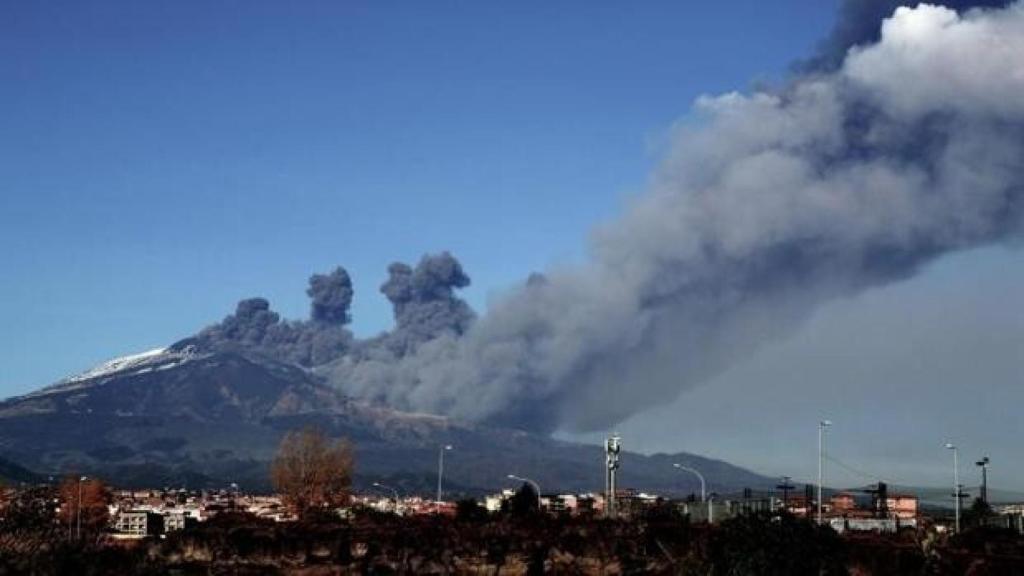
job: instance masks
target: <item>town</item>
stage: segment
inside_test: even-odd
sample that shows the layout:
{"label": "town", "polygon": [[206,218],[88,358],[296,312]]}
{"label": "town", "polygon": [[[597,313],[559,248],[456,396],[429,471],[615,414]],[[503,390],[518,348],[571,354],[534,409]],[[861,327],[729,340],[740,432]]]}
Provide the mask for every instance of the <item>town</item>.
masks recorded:
{"label": "town", "polygon": [[[494,570],[590,573],[669,572],[728,563],[730,546],[754,547],[748,554],[767,554],[771,565],[790,566],[790,573],[810,573],[829,565],[855,566],[865,574],[911,573],[929,566],[941,574],[954,574],[967,565],[1020,569],[1024,546],[1024,503],[988,503],[984,489],[966,510],[922,503],[918,495],[892,490],[883,482],[854,491],[823,490],[819,501],[816,486],[783,478],[773,491],[751,490],[721,494],[708,490],[700,471],[677,463],[676,468],[701,480],[699,493],[660,495],[618,486],[620,437],[611,437],[606,444],[605,489],[587,493],[545,492],[530,478],[508,473],[508,486],[489,495],[445,494],[443,468],[439,465],[437,494],[406,494],[377,480],[355,491],[350,483],[354,470],[348,441],[328,439],[312,427],[286,435],[271,469],[277,493],[250,493],[235,484],[217,489],[116,489],[113,481],[74,475],[36,485],[7,486],[0,490],[0,572],[61,573],[63,562],[84,563],[103,574],[113,556],[126,567],[126,574],[199,565],[220,570],[297,570],[317,566],[345,566],[353,572],[470,573]],[[910,566],[904,572],[892,571],[891,561]],[[721,539],[740,538],[726,547]],[[495,557],[494,546],[506,551]]]}
{"label": "town", "polygon": [[[159,536],[203,522],[221,513],[243,513],[277,522],[291,522],[299,519],[288,508],[280,495],[245,494],[237,486],[218,490],[161,489],[157,490],[115,490],[108,506],[109,536],[115,539],[136,539]],[[602,493],[570,494],[539,494],[526,482],[520,490],[506,489],[478,500],[440,501],[420,496],[396,496],[380,493],[389,489],[383,484],[375,483],[380,491],[352,494],[349,504],[334,511],[342,519],[354,509],[361,508],[399,516],[441,515],[456,518],[460,503],[471,502],[491,514],[502,512],[522,490],[536,500],[536,509],[545,514],[591,517],[601,517],[606,514],[608,498]],[[838,532],[855,531],[886,533],[922,529],[946,532],[955,529],[951,511],[935,507],[929,514],[921,510],[918,497],[912,494],[888,493],[884,484],[861,494],[846,491],[834,493],[823,505],[824,522]],[[630,489],[617,490],[615,497],[618,514],[625,518],[640,516],[646,511],[665,504],[677,509],[692,522],[721,522],[744,514],[759,513],[788,514],[796,518],[814,519],[816,503],[808,484],[806,494],[756,493],[752,492],[702,501],[696,494],[684,499],[673,499]],[[991,506],[985,525],[1002,527],[1024,534],[1024,503],[1004,503]],[[16,497],[18,488],[5,488],[0,506]]]}

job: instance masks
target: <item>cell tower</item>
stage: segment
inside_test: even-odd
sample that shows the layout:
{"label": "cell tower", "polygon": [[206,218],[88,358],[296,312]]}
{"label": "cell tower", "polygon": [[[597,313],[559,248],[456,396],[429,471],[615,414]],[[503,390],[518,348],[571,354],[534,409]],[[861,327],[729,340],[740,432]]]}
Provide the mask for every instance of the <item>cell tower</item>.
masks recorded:
{"label": "cell tower", "polygon": [[621,447],[621,439],[616,433],[605,441],[606,463],[606,498],[605,513],[607,517],[614,518],[617,514],[616,492],[617,488],[617,471],[620,465],[619,460],[619,455]]}

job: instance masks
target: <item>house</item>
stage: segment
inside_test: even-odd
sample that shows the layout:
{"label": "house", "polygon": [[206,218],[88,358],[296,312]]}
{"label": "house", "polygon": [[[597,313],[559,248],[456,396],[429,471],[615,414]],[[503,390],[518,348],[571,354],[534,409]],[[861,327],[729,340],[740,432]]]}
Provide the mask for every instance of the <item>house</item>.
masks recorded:
{"label": "house", "polygon": [[164,524],[163,517],[159,514],[150,511],[142,510],[121,511],[115,521],[114,527],[117,534],[123,537],[140,538],[158,535],[164,531]]}
{"label": "house", "polygon": [[915,495],[901,494],[893,494],[887,496],[886,505],[890,515],[903,520],[908,520],[918,518],[918,499]]}
{"label": "house", "polygon": [[163,532],[169,532],[181,530],[194,526],[199,520],[198,509],[173,509],[171,510],[165,510],[162,516],[163,520]]}

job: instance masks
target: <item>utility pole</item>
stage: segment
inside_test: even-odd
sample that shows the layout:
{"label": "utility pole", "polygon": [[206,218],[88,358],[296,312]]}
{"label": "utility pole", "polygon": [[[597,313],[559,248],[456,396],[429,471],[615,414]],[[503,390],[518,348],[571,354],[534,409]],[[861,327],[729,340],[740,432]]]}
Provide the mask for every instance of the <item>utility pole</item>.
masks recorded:
{"label": "utility pole", "polygon": [[826,419],[819,422],[818,433],[818,447],[819,451],[818,458],[818,473],[817,496],[817,523],[821,525],[823,517],[822,501],[823,499],[823,471],[824,449],[824,433],[826,428],[832,425],[831,421]]}
{"label": "utility pole", "polygon": [[784,476],[781,483],[775,487],[783,492],[783,512],[788,512],[788,499],[789,491],[794,489],[795,487],[790,483],[791,477],[787,476]]}

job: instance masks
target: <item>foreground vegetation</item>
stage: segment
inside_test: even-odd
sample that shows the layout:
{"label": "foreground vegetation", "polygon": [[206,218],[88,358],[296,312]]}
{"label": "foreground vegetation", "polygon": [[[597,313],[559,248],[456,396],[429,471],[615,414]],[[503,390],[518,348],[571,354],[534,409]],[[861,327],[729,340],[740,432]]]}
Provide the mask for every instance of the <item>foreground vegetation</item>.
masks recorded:
{"label": "foreground vegetation", "polygon": [[[164,538],[118,544],[99,536],[71,542],[52,524],[21,516],[16,538],[0,538],[0,574],[65,574],[298,575],[383,574],[698,574],[702,575],[901,574],[1024,574],[1024,540],[1011,533],[978,529],[946,541],[911,533],[888,537],[873,535],[846,538],[797,518],[756,515],[733,519],[716,526],[692,525],[669,506],[655,507],[638,519],[617,521],[583,517],[552,517],[514,509],[491,517],[467,502],[455,518],[431,516],[401,517],[361,509],[347,519],[313,515],[295,523],[277,523],[244,514],[222,514],[192,529],[171,534]],[[13,527],[8,523],[0,527],[9,536]]]}
{"label": "foreground vegetation", "polygon": [[[287,434],[272,467],[274,483],[299,522],[276,522],[240,512],[225,512],[195,526],[160,537],[132,541],[114,540],[108,532],[107,506],[110,494],[102,482],[74,475],[58,486],[41,486],[15,491],[0,509],[0,574],[77,575],[273,575],[318,576],[356,574],[485,574],[489,575],[564,574],[662,574],[716,576],[769,575],[1024,575],[1024,538],[1012,532],[980,527],[951,538],[924,531],[887,536],[871,534],[842,537],[830,529],[787,515],[751,514],[713,525],[693,524],[669,503],[659,504],[630,519],[610,520],[594,516],[554,516],[537,512],[537,495],[527,483],[495,514],[489,514],[471,499],[457,503],[455,518],[441,515],[398,516],[360,508],[341,508],[350,512],[343,518],[333,511],[348,505],[353,461],[350,443],[329,439],[314,428]],[[983,516],[988,511],[972,508],[966,519]]]}

